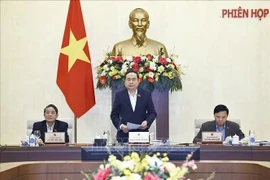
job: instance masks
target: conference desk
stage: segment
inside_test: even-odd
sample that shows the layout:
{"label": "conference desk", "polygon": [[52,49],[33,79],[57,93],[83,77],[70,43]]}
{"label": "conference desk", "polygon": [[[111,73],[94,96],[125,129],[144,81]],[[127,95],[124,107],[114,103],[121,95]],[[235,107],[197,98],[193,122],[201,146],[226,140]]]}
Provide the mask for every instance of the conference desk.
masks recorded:
{"label": "conference desk", "polygon": [[[4,147],[0,147],[0,180],[61,180],[66,179],[71,180],[84,179],[80,172],[81,171],[95,170],[102,162],[100,161],[81,161],[82,145],[74,145],[72,146],[54,146],[32,147],[20,147],[16,146]],[[215,179],[222,180],[270,180],[270,146],[234,146],[212,145],[202,145],[198,148],[200,151],[200,161],[197,162],[198,169],[190,174],[189,178],[194,179],[207,178],[214,170],[216,173]],[[176,165],[181,166],[182,161],[173,161]]]}
{"label": "conference desk", "polygon": [[45,145],[47,146],[35,147],[31,147],[9,146],[4,146],[0,147],[0,163],[9,162],[31,161],[46,161],[50,160],[54,161],[61,160],[81,160],[81,145],[68,146],[64,145],[55,145],[57,146],[49,145]]}
{"label": "conference desk", "polygon": [[[35,147],[24,147],[14,146],[0,147],[0,163],[9,162],[32,161],[48,161],[71,160],[81,160],[81,145],[65,146],[53,146],[49,146]],[[200,156],[200,160],[235,160],[258,161],[270,161],[270,146],[234,146],[212,145],[201,145],[199,149]]]}
{"label": "conference desk", "polygon": [[270,161],[270,146],[234,146],[214,145],[201,145],[200,148],[200,160],[238,160],[257,161]]}
{"label": "conference desk", "polygon": [[[94,170],[103,162],[93,162],[71,161],[30,161],[26,162],[4,163],[0,164],[0,179],[3,180],[82,180],[83,176],[79,171],[87,172],[90,170]],[[199,168],[192,172],[187,177],[193,180],[196,180],[201,178],[205,179],[210,176],[211,172],[215,172],[215,176],[214,180],[270,180],[270,162],[246,161],[202,161],[195,163]],[[181,166],[183,162],[176,161],[178,162],[174,162],[176,166]]]}
{"label": "conference desk", "polygon": [[193,159],[197,161],[200,160],[200,147],[198,146],[183,147],[181,146],[148,146],[143,145],[143,146],[132,145],[130,146],[122,146],[100,147],[84,147],[84,145],[81,149],[81,160],[86,161],[101,161],[105,159],[108,159],[109,155],[109,153],[115,155],[120,160],[123,156],[131,154],[132,152],[136,152],[142,154],[155,155],[153,154],[159,153],[161,154],[166,153],[168,158],[172,161],[181,161],[185,160],[188,155],[192,152],[193,152],[192,160]]}

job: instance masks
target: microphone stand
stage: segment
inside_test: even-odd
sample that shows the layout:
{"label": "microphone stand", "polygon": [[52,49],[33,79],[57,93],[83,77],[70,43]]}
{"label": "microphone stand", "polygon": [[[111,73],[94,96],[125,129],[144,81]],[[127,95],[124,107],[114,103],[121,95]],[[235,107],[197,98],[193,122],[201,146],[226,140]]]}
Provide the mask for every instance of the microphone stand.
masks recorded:
{"label": "microphone stand", "polygon": [[74,115],[74,143],[77,144],[77,118],[75,114]]}

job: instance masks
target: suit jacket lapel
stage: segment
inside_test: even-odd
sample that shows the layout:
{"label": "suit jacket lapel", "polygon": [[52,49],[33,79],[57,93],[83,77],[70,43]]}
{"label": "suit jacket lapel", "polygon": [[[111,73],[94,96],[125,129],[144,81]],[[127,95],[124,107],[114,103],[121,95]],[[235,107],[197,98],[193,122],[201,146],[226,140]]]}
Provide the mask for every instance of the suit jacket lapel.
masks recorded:
{"label": "suit jacket lapel", "polygon": [[216,124],[215,120],[214,120],[211,127],[211,131],[215,132],[216,130]]}
{"label": "suit jacket lapel", "polygon": [[140,89],[138,88],[137,93],[137,97],[134,113],[138,107],[138,106],[142,101]]}
{"label": "suit jacket lapel", "polygon": [[133,110],[129,96],[129,93],[127,89],[126,88],[124,95],[124,99],[127,104],[130,108],[133,113]]}
{"label": "suit jacket lapel", "polygon": [[47,132],[47,124],[45,119],[43,124],[42,122],[42,130],[43,132]]}
{"label": "suit jacket lapel", "polygon": [[59,132],[57,131],[58,127],[58,124],[56,120],[55,121],[53,131],[54,132]]}
{"label": "suit jacket lapel", "polygon": [[226,124],[226,126],[225,129],[226,127],[225,132],[225,139],[230,133],[230,127],[228,125],[227,120],[225,124]]}

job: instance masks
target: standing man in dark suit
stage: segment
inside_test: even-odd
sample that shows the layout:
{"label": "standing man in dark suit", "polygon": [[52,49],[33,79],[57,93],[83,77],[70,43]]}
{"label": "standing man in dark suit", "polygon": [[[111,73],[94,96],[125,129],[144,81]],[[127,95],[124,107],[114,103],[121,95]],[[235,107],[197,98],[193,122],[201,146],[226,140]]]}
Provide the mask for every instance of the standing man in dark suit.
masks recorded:
{"label": "standing man in dark suit", "polygon": [[[113,124],[117,130],[117,138],[118,142],[128,142],[128,132],[131,131],[139,132],[140,131],[148,131],[151,125],[157,116],[152,99],[151,92],[138,87],[139,83],[139,74],[132,69],[131,69],[126,72],[125,77],[125,89],[120,91],[116,93],[115,98],[110,116]],[[133,130],[129,130],[127,126],[128,122],[136,124],[140,124],[140,129]]]}
{"label": "standing man in dark suit", "polygon": [[69,137],[67,132],[68,126],[68,124],[67,123],[62,121],[56,120],[58,116],[58,109],[55,105],[51,104],[50,104],[44,108],[44,116],[45,120],[37,122],[36,121],[33,125],[32,135],[33,134],[35,130],[39,130],[41,134],[40,140],[41,138],[42,142],[41,143],[45,142],[44,141],[45,136],[45,132],[65,132],[65,142],[68,143],[69,141]]}
{"label": "standing man in dark suit", "polygon": [[193,143],[201,142],[202,140],[202,132],[221,132],[222,134],[222,141],[224,141],[225,140],[227,136],[232,136],[237,135],[239,136],[239,140],[243,139],[245,136],[243,132],[241,131],[239,126],[237,123],[230,121],[227,120],[229,113],[229,109],[224,105],[217,105],[214,109],[214,115],[215,119],[214,121],[210,121],[203,123],[197,135],[193,140]]}

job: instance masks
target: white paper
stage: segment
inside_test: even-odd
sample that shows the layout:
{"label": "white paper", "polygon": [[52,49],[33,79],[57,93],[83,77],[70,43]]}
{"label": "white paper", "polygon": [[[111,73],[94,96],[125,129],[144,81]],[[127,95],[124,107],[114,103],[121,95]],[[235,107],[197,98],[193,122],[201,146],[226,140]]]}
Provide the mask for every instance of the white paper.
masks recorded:
{"label": "white paper", "polygon": [[128,122],[127,121],[127,126],[129,130],[139,129],[141,126],[141,124],[136,124]]}

